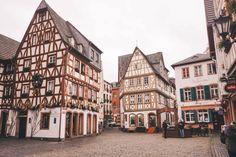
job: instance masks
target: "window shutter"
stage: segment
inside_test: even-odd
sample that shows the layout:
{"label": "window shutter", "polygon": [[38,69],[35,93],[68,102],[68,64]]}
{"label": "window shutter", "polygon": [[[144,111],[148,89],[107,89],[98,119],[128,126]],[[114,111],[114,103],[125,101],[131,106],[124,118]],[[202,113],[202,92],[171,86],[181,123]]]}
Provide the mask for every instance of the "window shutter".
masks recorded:
{"label": "window shutter", "polygon": [[182,111],[182,117],[183,123],[185,120],[185,118],[184,111]]}
{"label": "window shutter", "polygon": [[193,110],[194,115],[194,119],[196,123],[198,122],[198,118],[197,111],[195,110]]}
{"label": "window shutter", "polygon": [[213,120],[213,116],[212,109],[208,109],[209,121],[210,122],[214,121]]}
{"label": "window shutter", "polygon": [[211,98],[210,93],[210,89],[208,85],[207,85],[205,86],[204,87],[205,99],[208,100],[212,99]]}
{"label": "window shutter", "polygon": [[197,88],[193,87],[191,89],[191,96],[193,101],[196,101],[196,97],[197,99],[196,94],[196,89]]}
{"label": "window shutter", "polygon": [[180,94],[181,102],[185,101],[184,100],[184,93],[183,89],[180,89]]}

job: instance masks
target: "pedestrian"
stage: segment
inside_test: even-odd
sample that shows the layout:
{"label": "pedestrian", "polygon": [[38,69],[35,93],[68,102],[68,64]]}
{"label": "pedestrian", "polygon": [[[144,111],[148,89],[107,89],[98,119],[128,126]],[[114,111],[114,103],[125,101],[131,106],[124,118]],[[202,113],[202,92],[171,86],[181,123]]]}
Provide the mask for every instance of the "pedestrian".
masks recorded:
{"label": "pedestrian", "polygon": [[168,126],[166,120],[164,120],[162,124],[163,132],[164,130],[163,134],[164,138],[167,138],[167,128]]}
{"label": "pedestrian", "polygon": [[227,128],[226,126],[225,132],[226,138],[225,143],[227,147],[228,152],[230,157],[235,157],[236,155],[236,121],[232,122]]}
{"label": "pedestrian", "polygon": [[180,137],[182,137],[183,139],[184,135],[184,123],[181,119],[179,123],[178,122],[178,127],[180,135]]}

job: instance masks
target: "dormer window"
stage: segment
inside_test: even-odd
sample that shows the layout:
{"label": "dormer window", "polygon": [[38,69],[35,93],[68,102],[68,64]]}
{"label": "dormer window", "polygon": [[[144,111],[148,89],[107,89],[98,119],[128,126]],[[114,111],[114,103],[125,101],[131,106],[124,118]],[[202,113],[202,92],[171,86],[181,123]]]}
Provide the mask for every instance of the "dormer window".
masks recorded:
{"label": "dormer window", "polygon": [[74,46],[75,44],[74,38],[73,37],[69,37],[68,40],[70,44]]}
{"label": "dormer window", "polygon": [[82,44],[78,44],[78,51],[81,53],[83,53],[83,45]]}
{"label": "dormer window", "polygon": [[91,49],[91,58],[93,61],[94,57],[94,50]]}
{"label": "dormer window", "polygon": [[96,53],[96,58],[95,59],[98,64],[99,62],[99,54]]}
{"label": "dormer window", "polygon": [[6,67],[6,73],[9,73],[13,71],[13,65],[11,64],[7,64]]}
{"label": "dormer window", "polygon": [[74,67],[76,72],[80,72],[80,61],[76,60],[75,59],[75,63]]}

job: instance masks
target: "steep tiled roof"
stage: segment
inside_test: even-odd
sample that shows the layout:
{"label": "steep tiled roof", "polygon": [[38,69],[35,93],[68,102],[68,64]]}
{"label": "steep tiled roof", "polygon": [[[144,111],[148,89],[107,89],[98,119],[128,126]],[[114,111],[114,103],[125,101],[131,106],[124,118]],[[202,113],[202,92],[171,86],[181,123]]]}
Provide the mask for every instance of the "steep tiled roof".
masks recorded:
{"label": "steep tiled roof", "polygon": [[5,60],[13,58],[15,56],[17,49],[19,45],[19,42],[12,39],[1,34],[0,35],[0,60]]}
{"label": "steep tiled roof", "polygon": [[[162,60],[163,59],[162,52],[156,52],[158,53],[148,54],[150,55],[145,55],[147,59],[148,63],[149,62],[153,69],[155,73],[162,76],[162,74],[160,72],[160,60]],[[118,77],[119,81],[123,76],[124,78],[125,72],[126,72],[130,62],[130,60],[132,56],[132,54],[126,54],[128,55],[119,56],[118,61],[119,75],[119,79]],[[169,80],[165,80],[168,82],[169,82]],[[165,77],[162,78],[165,79]]]}
{"label": "steep tiled roof", "polygon": [[[68,21],[66,21],[55,12],[44,0],[42,0],[39,6],[36,11],[44,9],[47,9],[52,17],[53,20],[63,40],[68,44],[72,46],[69,40],[69,38],[73,38],[75,40],[76,44],[82,44],[84,49],[83,55],[87,58],[89,59],[89,45],[93,45],[94,48],[100,53],[102,53],[103,52],[99,49],[79,31]],[[98,66],[101,68],[100,65],[95,65]]]}
{"label": "steep tiled roof", "polygon": [[174,64],[172,64],[173,69],[174,67],[183,65],[195,63],[204,61],[209,60],[211,60],[211,58],[209,54],[209,53],[205,54],[196,54],[183,60],[178,62]]}

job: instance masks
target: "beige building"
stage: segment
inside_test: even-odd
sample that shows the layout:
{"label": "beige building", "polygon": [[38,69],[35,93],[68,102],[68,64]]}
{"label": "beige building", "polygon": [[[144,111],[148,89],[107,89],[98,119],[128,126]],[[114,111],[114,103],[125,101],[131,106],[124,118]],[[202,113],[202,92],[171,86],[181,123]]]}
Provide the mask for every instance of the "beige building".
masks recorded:
{"label": "beige building", "polygon": [[145,55],[140,49],[136,47],[133,53],[119,57],[118,77],[120,85],[120,101],[121,123],[121,127],[128,129],[133,128],[137,128],[141,127],[150,128],[156,127],[161,128],[161,123],[165,120],[169,121],[171,125],[174,125],[177,118],[175,115],[175,90],[174,86],[170,81],[168,74],[168,70],[165,66],[163,56],[161,52],[158,52],[153,54]]}

